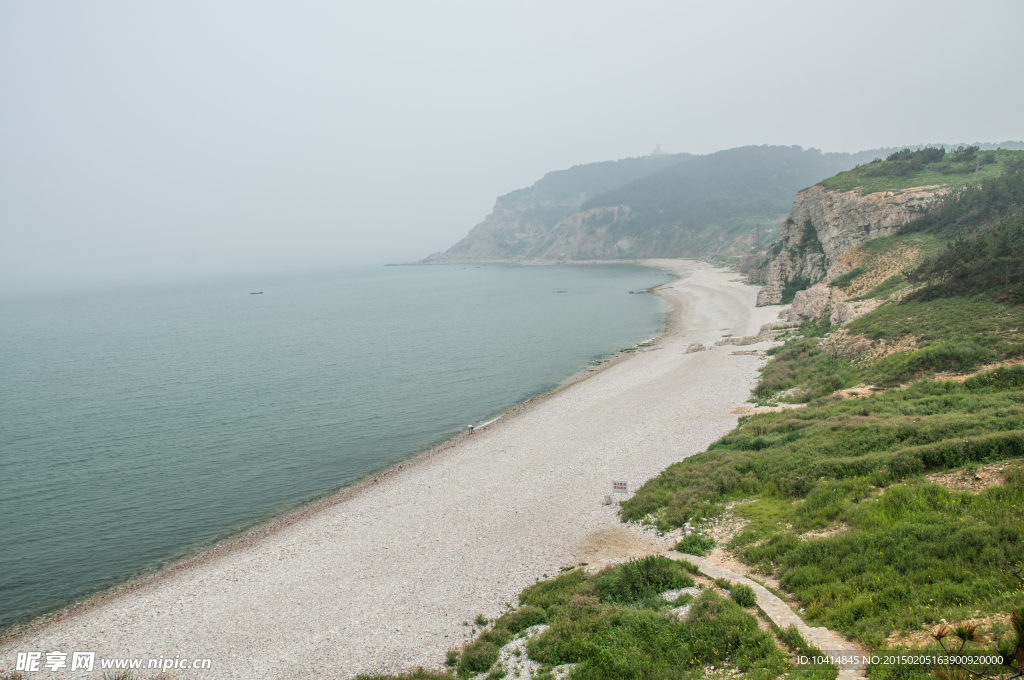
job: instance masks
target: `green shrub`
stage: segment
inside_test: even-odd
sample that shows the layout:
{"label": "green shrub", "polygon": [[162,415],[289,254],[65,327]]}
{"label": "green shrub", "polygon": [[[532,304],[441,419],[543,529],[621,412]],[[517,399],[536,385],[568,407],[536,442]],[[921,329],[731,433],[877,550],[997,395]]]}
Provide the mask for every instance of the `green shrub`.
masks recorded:
{"label": "green shrub", "polygon": [[908,284],[908,280],[904,274],[896,274],[886,279],[881,283],[860,296],[866,299],[885,299],[898,290],[905,288]]}
{"label": "green shrub", "polygon": [[832,327],[831,322],[831,308],[826,307],[817,317],[801,324],[798,329],[798,333],[803,336],[808,338],[815,337],[824,337],[828,334]]}
{"label": "green shrub", "polygon": [[458,667],[459,675],[487,672],[499,657],[499,647],[493,642],[481,637],[465,647],[460,656]]}
{"label": "green shrub", "polygon": [[715,540],[711,537],[698,534],[691,534],[683,539],[676,545],[674,549],[679,552],[703,557],[709,551],[715,547]]}
{"label": "green shrub", "polygon": [[790,651],[795,654],[806,654],[813,649],[804,639],[795,625],[791,625],[786,628],[778,630],[777,635],[778,639],[783,642]]}
{"label": "green shrub", "polygon": [[980,363],[1008,359],[1024,355],[1024,343],[1014,330],[1024,327],[1024,305],[1003,305],[986,296],[972,298],[944,298],[927,301],[886,304],[844,326],[852,336],[862,335],[877,345],[883,340],[888,346],[913,338],[906,349],[873,361],[868,355],[849,359],[823,352],[816,336],[828,333],[824,316],[801,325],[800,332],[805,336],[792,339],[772,351],[772,360],[761,369],[761,378],[754,392],[756,399],[769,399],[788,389],[787,401],[805,403],[859,383],[889,386],[930,377],[936,372],[970,370]]}
{"label": "green shrub", "polygon": [[730,597],[738,604],[743,607],[753,607],[756,603],[756,596],[754,591],[751,587],[741,584],[734,584],[730,590]]}
{"label": "green shrub", "polygon": [[809,279],[798,278],[787,282],[783,289],[780,304],[789,304],[794,301],[796,293],[810,287],[811,283]]}
{"label": "green shrub", "polygon": [[[968,147],[961,153],[951,151],[943,155],[942,159],[925,161],[919,156],[900,156],[885,160],[879,159],[838,174],[819,183],[827,188],[838,191],[858,190],[863,194],[881,191],[897,190],[928,185],[940,185],[951,188],[972,186],[977,183],[984,187],[998,182],[1014,172],[1015,164],[1023,154],[1019,151],[970,151],[977,147]],[[917,228],[921,230],[944,226],[946,221],[955,221],[992,205],[999,206],[992,199],[985,204],[970,196],[971,208],[947,216],[941,211],[931,219],[944,218],[939,225],[928,224]],[[987,193],[992,197],[1007,193],[1005,185],[1001,185]],[[979,155],[978,162],[981,171],[975,181],[976,156],[971,154]],[[918,154],[927,149],[923,149],[916,152],[906,150],[898,153]]]}
{"label": "green shrub", "polygon": [[678,564],[691,574],[699,574],[700,572],[699,568],[691,562],[687,560],[675,560],[677,564]]}
{"label": "green shrub", "polygon": [[663,591],[694,586],[694,582],[683,566],[672,560],[661,556],[652,555],[619,565],[598,575],[594,582],[594,589],[601,601],[621,604],[638,603],[651,599],[660,600],[658,596]]}
{"label": "green shrub", "polygon": [[796,528],[801,531],[824,528],[841,516],[851,500],[866,497],[870,492],[870,485],[866,479],[859,477],[851,479],[845,479],[817,484],[807,495],[805,502],[799,505],[794,512],[794,523]]}
{"label": "green shrub", "polygon": [[871,372],[875,376],[877,384],[889,386],[899,384],[928,373],[947,371],[962,371],[971,369],[979,363],[994,358],[991,352],[969,341],[951,341],[938,343],[916,351],[891,355],[878,362]]}
{"label": "green shrub", "polygon": [[[664,531],[695,519],[715,515],[730,501],[750,499],[732,510],[750,523],[731,543],[743,561],[777,577],[817,622],[873,645],[885,644],[886,631],[919,629],[943,618],[974,615],[974,611],[1001,612],[1024,603],[1024,593],[1007,583],[1002,565],[1024,561],[1024,474],[1018,464],[1005,467],[1006,484],[972,494],[952,492],[927,482],[921,475],[973,465],[1024,458],[1024,369],[1012,368],[994,370],[963,383],[927,380],[859,399],[818,399],[804,408],[742,418],[737,428],[703,452],[673,465],[641,487],[622,507],[623,518],[649,519]],[[823,528],[840,528],[836,534],[805,540],[799,534]],[[770,443],[768,449],[751,446],[759,438]]]}
{"label": "green shrub", "polygon": [[647,609],[625,608],[607,604],[569,616],[567,609],[551,624],[551,628],[529,642],[527,648],[530,657],[550,666],[576,662],[575,677],[604,680],[688,678],[707,665],[719,665],[727,659],[750,677],[763,680],[776,677],[788,668],[785,658],[769,636],[760,630],[754,617],[735,604],[707,591],[693,602],[690,610],[698,612],[691,621],[681,621],[670,615]]}
{"label": "green shrub", "polygon": [[545,610],[535,606],[529,605],[524,605],[504,615],[497,620],[495,624],[495,629],[502,629],[513,635],[533,626],[544,623],[546,619],[546,615]]}
{"label": "green shrub", "polygon": [[581,594],[589,594],[593,588],[585,573],[580,568],[560,575],[556,578],[539,582],[529,587],[522,592],[519,597],[520,604],[533,606],[542,609],[550,615],[567,604],[574,598]]}

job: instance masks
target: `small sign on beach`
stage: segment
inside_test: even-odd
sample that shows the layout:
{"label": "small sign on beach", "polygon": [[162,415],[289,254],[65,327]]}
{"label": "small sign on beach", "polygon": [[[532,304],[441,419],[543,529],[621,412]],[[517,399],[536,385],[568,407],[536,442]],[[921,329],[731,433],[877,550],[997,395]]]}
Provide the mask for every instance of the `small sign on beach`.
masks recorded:
{"label": "small sign on beach", "polygon": [[613,481],[613,492],[627,494],[628,492],[628,481]]}

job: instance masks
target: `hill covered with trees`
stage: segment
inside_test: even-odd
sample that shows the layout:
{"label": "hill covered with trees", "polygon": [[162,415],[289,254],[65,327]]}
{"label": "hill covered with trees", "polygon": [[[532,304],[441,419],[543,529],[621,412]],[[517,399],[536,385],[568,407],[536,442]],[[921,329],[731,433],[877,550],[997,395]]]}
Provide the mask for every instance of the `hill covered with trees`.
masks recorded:
{"label": "hill covered with trees", "polygon": [[531,187],[514,191],[499,198],[492,213],[449,251],[432,255],[427,262],[475,259],[523,259],[570,260],[695,256],[739,253],[756,244],[759,224],[762,242],[774,239],[796,191],[893,150],[883,149],[855,153],[823,153],[815,149],[768,145],[742,147],[700,156],[687,154],[657,155],[577,166],[548,174]]}

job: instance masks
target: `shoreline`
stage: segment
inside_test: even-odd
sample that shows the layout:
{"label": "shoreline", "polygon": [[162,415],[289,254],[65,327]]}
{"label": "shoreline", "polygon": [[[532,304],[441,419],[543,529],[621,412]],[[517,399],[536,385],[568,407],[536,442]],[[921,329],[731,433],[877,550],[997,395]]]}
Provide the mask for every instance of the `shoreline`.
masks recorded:
{"label": "shoreline", "polygon": [[[41,632],[49,625],[68,617],[82,614],[111,600],[159,583],[183,571],[252,547],[296,522],[308,519],[323,511],[350,499],[387,477],[455,447],[468,435],[461,431],[448,437],[354,482],[311,499],[288,506],[263,519],[161,564],[143,569],[137,573],[70,602],[38,614],[25,621],[0,628],[0,647],[15,642],[22,637]],[[621,348],[613,351],[597,365],[577,371],[556,386],[506,408],[486,422],[475,426],[479,432],[495,423],[525,413],[524,408],[535,405],[569,387],[628,359],[630,355]],[[612,261],[589,261],[574,263],[583,266],[610,264],[631,264],[659,269],[675,276],[671,269],[651,264],[646,260]],[[640,344],[656,342],[670,333],[670,317],[678,311],[670,301],[670,308],[664,312],[661,331]],[[643,293],[656,294],[656,290],[677,281],[678,276]],[[521,263],[488,262],[489,266],[525,266]],[[547,266],[547,262],[535,266]]]}
{"label": "shoreline", "polygon": [[[308,551],[308,541],[299,540],[295,535],[323,533],[323,526],[337,520],[337,515],[348,515],[349,511],[360,510],[363,517],[376,517],[382,514],[379,510],[382,503],[391,508],[402,503],[401,487],[415,486],[416,477],[428,477],[437,481],[437,469],[456,464],[455,458],[461,458],[477,464],[478,471],[495,472],[494,468],[503,466],[515,468],[519,472],[533,468],[514,465],[516,461],[500,460],[480,463],[474,459],[475,449],[479,449],[486,439],[498,439],[509,430],[523,430],[523,422],[532,418],[550,426],[552,419],[556,426],[553,438],[534,437],[533,441],[540,442],[547,446],[570,448],[572,442],[560,441],[558,432],[566,422],[562,414],[538,413],[538,411],[550,411],[562,409],[564,405],[557,402],[577,397],[583,386],[591,386],[614,373],[618,376],[629,371],[621,368],[641,363],[652,357],[664,354],[653,350],[672,349],[666,345],[677,345],[688,336],[704,336],[714,332],[708,328],[687,328],[687,322],[683,317],[691,302],[685,293],[679,291],[679,284],[704,274],[704,279],[717,277],[717,285],[721,288],[747,289],[744,294],[749,300],[737,307],[747,307],[741,310],[748,317],[757,316],[765,318],[776,313],[777,308],[768,308],[767,314],[762,307],[760,313],[755,313],[751,291],[757,291],[753,287],[724,285],[725,277],[736,276],[734,272],[724,272],[703,264],[690,261],[645,261],[646,265],[659,267],[685,276],[657,287],[655,292],[673,306],[666,314],[664,331],[652,341],[651,346],[635,352],[618,352],[594,370],[585,369],[555,388],[510,408],[483,427],[472,438],[462,433],[429,450],[412,457],[375,475],[311,503],[292,510],[279,517],[244,531],[240,534],[183,559],[156,572],[117,586],[109,590],[33,620],[19,629],[13,630],[0,643],[0,654],[6,655],[14,651],[11,646],[22,643],[41,644],[48,638],[67,646],[71,624],[64,619],[75,619],[75,638],[81,639],[80,628],[89,628],[95,631],[98,625],[100,633],[107,631],[112,617],[120,623],[127,610],[129,620],[134,617],[140,623],[144,620],[149,624],[153,623],[152,617],[142,612],[152,613],[152,604],[156,600],[158,610],[164,606],[175,610],[173,598],[163,591],[177,592],[179,596],[195,595],[195,588],[184,581],[204,580],[208,585],[211,579],[210,573],[237,566],[232,563],[249,564],[255,562],[267,563],[267,553],[272,553],[280,544],[288,544],[290,550]],[[353,667],[332,668],[331,672],[341,671],[345,673],[399,670],[417,662],[438,665],[443,658],[443,646],[437,654],[437,639],[428,644],[431,654],[425,654],[424,649],[412,654],[413,660],[397,658],[394,652],[386,653],[380,656],[370,653],[369,658],[355,662]],[[354,556],[335,546],[338,559],[343,562],[346,558],[354,564],[361,562],[379,564],[378,553],[381,544],[396,537],[387,533],[394,527],[369,523],[344,528],[356,537],[369,532],[370,536],[363,536],[359,555]],[[588,546],[598,559],[607,545],[595,547],[593,537],[584,534],[579,537],[586,540],[576,542],[572,549],[566,550],[557,539],[553,543],[550,539],[534,553],[531,563],[550,564],[553,569],[556,563],[564,564],[569,552],[576,555],[587,553]],[[597,542],[608,543],[609,536],[598,536],[611,532],[613,541],[626,542],[632,540],[643,543],[642,537],[628,535],[638,533],[617,521],[614,509],[606,506],[595,512],[589,505],[585,511],[595,528],[599,525],[603,527],[598,532],[587,532],[597,536]],[[117,648],[119,656],[143,656],[141,647],[151,646],[131,642],[132,625],[117,625],[113,635],[97,636],[90,636],[94,646],[99,647],[101,654]],[[440,498],[435,494],[427,494],[420,499],[432,506],[440,517],[422,517],[410,522],[421,531],[429,531],[438,521],[443,522],[449,518],[445,516],[459,512],[458,504],[446,503],[445,498]],[[237,668],[230,670],[224,669],[224,659],[218,659],[217,667],[229,677],[279,677],[285,674],[283,669],[272,663],[261,663],[259,672],[251,673],[251,667],[243,673]],[[492,485],[506,503],[508,508],[529,507],[529,502],[524,506],[517,502],[523,500],[522,491],[514,487],[509,491],[503,471],[499,469],[497,479]],[[467,593],[467,598],[482,608],[497,604],[486,592]],[[179,611],[171,611],[170,615],[177,613],[187,618],[195,618],[196,611],[209,609],[208,605],[197,601]],[[382,575],[372,568],[363,579],[357,579],[352,583],[358,583],[363,580],[373,581],[376,585],[388,586],[388,574]],[[255,571],[256,574],[279,576],[293,579],[295,573],[293,568],[279,574],[275,569],[281,569],[274,565],[263,571]],[[255,604],[265,604],[269,596],[265,588],[260,588],[249,594]],[[511,594],[508,587],[495,589],[511,595],[530,582],[531,576],[511,580],[516,582]],[[478,580],[489,581],[493,571],[500,569],[497,565],[488,564],[481,573],[476,574]],[[212,628],[206,637],[201,636],[202,644],[207,650],[218,645],[212,637],[216,637]],[[361,629],[354,634],[355,640],[349,640],[358,645],[358,640],[374,639],[374,633]],[[533,517],[528,525],[538,529],[552,521],[547,517]],[[168,645],[163,648],[150,650],[156,655],[177,652],[181,647]],[[566,461],[573,470],[578,462],[590,463],[588,455],[581,459],[576,454],[576,458],[567,457]],[[452,552],[455,567],[461,567],[464,558],[462,549]],[[312,569],[324,569],[324,564],[310,560],[305,557],[303,564]],[[655,466],[646,465],[643,473],[657,474],[664,466],[659,463]],[[434,598],[432,603],[445,602],[454,596],[445,589],[440,595],[440,599]],[[362,596],[363,601],[367,599],[360,583],[359,587],[349,588],[350,594]],[[716,314],[722,312],[713,305],[702,311],[714,319]],[[230,601],[217,610],[224,614],[237,608]],[[175,635],[175,631],[166,631],[162,625],[159,630],[166,632],[165,639],[180,639],[182,635]],[[406,514],[384,513],[394,520],[401,521],[409,518]],[[449,533],[461,536],[465,527],[447,527]],[[287,675],[304,677],[302,670],[291,667]],[[459,641],[450,637],[455,630],[449,628],[447,645],[452,646]],[[727,348],[717,348],[712,354],[725,357]],[[750,318],[745,318],[746,326],[755,331],[759,324],[752,324]],[[515,445],[520,437],[514,437],[502,446]],[[688,285],[699,289],[704,282],[691,281]],[[426,620],[432,624],[436,622],[436,617],[428,613]],[[274,629],[286,636],[290,631],[285,627]],[[146,601],[148,605],[141,608],[135,607],[136,601]],[[634,475],[631,485],[646,481]],[[504,526],[503,517],[499,516],[492,522]],[[404,581],[416,582],[414,571]],[[444,581],[447,571],[443,569],[437,572]],[[523,563],[513,558],[507,561],[510,565]],[[522,542],[519,532],[513,531],[512,536]],[[301,640],[296,640],[298,649],[306,647]],[[401,547],[408,548],[409,540],[402,540]],[[754,367],[754,363],[748,358],[741,361]],[[557,494],[548,501],[556,502],[561,500]],[[725,420],[735,421],[735,416],[726,415]],[[398,644],[397,649],[408,650],[408,646]],[[194,649],[197,656],[202,656],[199,646]],[[749,383],[749,375],[739,381],[743,383]],[[730,410],[725,403],[718,410]],[[601,425],[599,421],[587,423],[592,426]],[[232,586],[225,586],[224,590],[239,589]],[[697,449],[688,453],[693,453],[704,448],[698,444]],[[468,521],[472,525],[473,516],[469,514]],[[548,458],[542,455],[535,463]],[[481,536],[475,535],[476,541],[482,541]],[[473,534],[473,526],[469,526],[469,534]],[[698,313],[690,323],[693,327]],[[274,616],[277,612],[268,612],[268,616]],[[598,437],[594,441],[599,443],[603,440]],[[645,549],[657,547],[648,544]],[[540,573],[529,571],[538,577]],[[304,613],[299,606],[300,617]],[[397,538],[406,539],[410,537],[403,536]],[[127,619],[122,624],[130,624]],[[309,634],[310,630],[300,631]],[[555,561],[556,555],[562,555]],[[383,550],[390,549],[384,545]],[[411,607],[410,612],[417,608]],[[398,580],[396,575],[392,580]],[[482,508],[487,509],[486,503]]]}

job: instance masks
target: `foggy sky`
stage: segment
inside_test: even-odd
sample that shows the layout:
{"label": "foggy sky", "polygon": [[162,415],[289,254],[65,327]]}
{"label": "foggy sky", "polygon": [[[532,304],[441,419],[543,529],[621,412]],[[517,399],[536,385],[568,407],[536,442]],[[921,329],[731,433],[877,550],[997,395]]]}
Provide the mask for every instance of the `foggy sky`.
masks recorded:
{"label": "foggy sky", "polygon": [[934,141],[998,141],[1024,138],[1024,90],[1019,86],[1024,46],[1016,34],[1024,19],[1022,2],[861,2],[857,3],[557,2],[176,2],[6,2],[0,5],[0,294],[22,290],[282,271],[416,260],[453,244],[490,211],[496,196],[533,183],[546,172],[577,164],[647,154],[659,141],[666,151],[704,153],[749,144],[793,144],[840,152]]}

